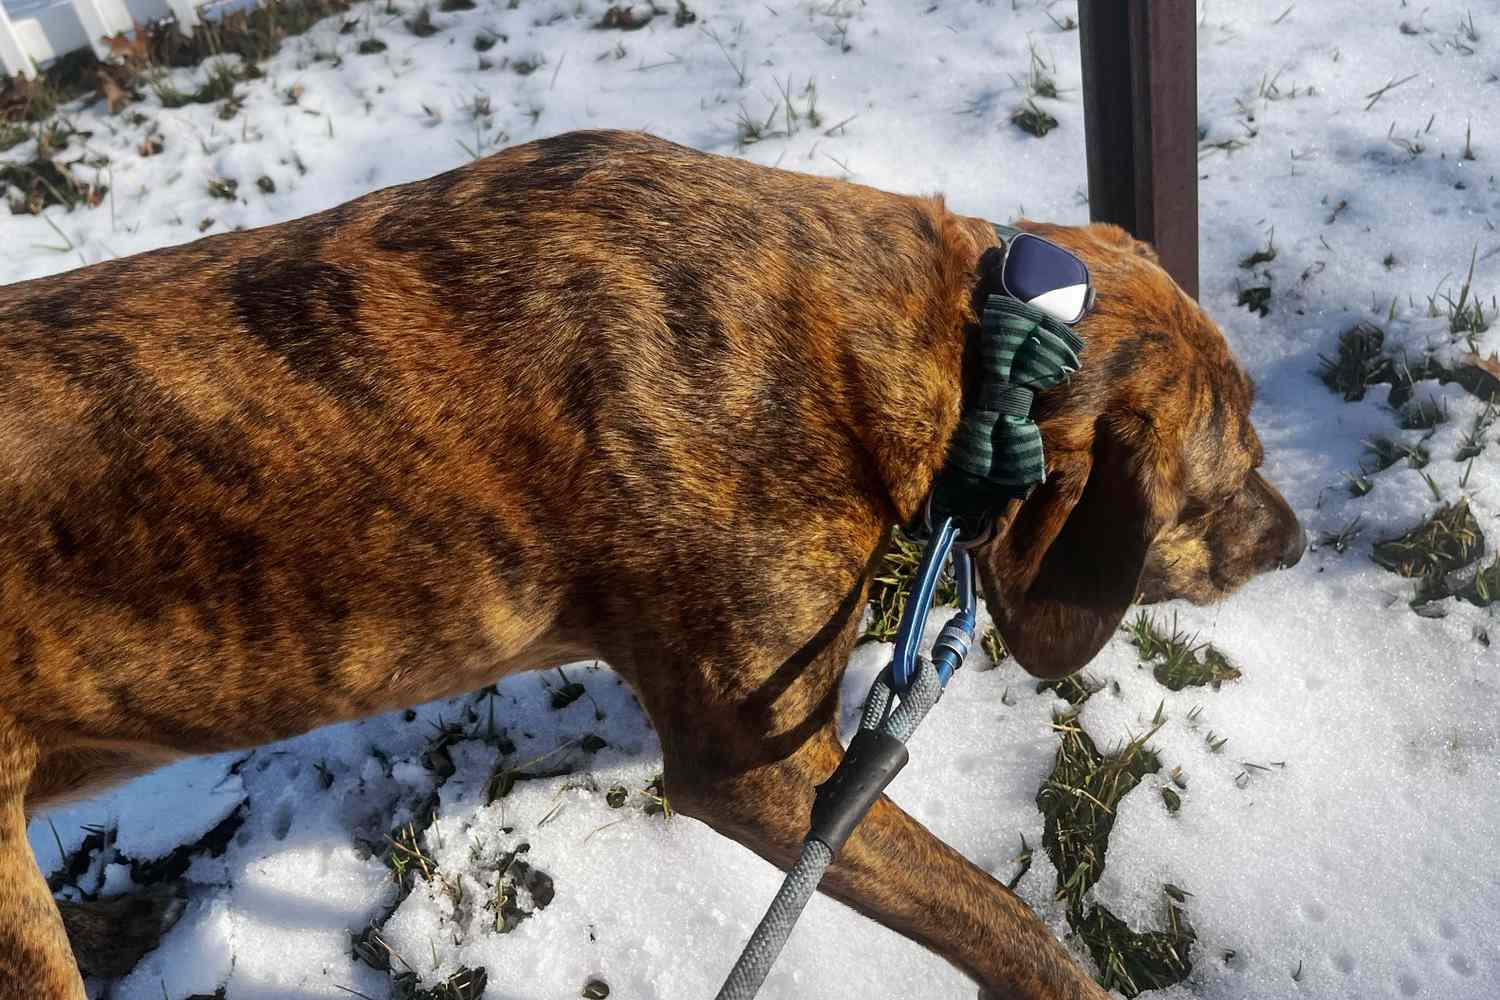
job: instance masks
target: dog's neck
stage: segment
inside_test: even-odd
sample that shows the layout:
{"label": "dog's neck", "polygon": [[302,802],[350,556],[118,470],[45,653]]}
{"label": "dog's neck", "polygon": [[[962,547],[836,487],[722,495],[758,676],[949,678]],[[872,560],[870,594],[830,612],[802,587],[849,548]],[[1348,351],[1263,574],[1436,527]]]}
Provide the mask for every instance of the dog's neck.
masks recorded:
{"label": "dog's neck", "polygon": [[[856,295],[897,313],[892,323],[846,325],[843,397],[860,403],[863,412],[850,411],[843,419],[867,449],[898,524],[911,523],[920,513],[933,483],[946,462],[947,448],[959,424],[963,402],[977,381],[977,369],[970,353],[979,329],[982,278],[999,243],[994,229],[986,221],[945,214],[935,236],[941,247],[936,265],[929,265],[940,281],[898,297],[889,287],[853,289]],[[879,338],[869,336],[870,329],[883,330]]]}

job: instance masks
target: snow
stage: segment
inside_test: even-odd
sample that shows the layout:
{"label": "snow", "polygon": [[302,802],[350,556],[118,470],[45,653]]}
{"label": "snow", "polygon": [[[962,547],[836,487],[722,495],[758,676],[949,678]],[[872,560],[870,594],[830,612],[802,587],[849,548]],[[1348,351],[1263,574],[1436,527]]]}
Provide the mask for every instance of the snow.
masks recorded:
{"label": "snow", "polygon": [[[1103,749],[1147,730],[1159,704],[1167,720],[1152,742],[1164,765],[1122,801],[1095,898],[1140,930],[1161,926],[1162,882],[1190,891],[1183,907],[1198,934],[1192,975],[1163,998],[1494,997],[1500,990],[1500,856],[1500,698],[1490,610],[1449,598],[1439,620],[1410,612],[1411,586],[1369,560],[1369,543],[1405,532],[1445,501],[1467,496],[1492,547],[1500,535],[1496,431],[1471,467],[1452,458],[1483,405],[1458,386],[1418,385],[1450,414],[1425,442],[1431,464],[1372,473],[1373,492],[1355,499],[1344,486],[1373,436],[1416,442],[1427,432],[1401,431],[1381,386],[1346,404],[1315,379],[1318,361],[1354,321],[1374,322],[1415,358],[1430,348],[1449,361],[1469,347],[1428,311],[1428,296],[1456,295],[1470,264],[1486,305],[1500,283],[1496,157],[1500,157],[1500,15],[1475,4],[1471,40],[1460,5],[1243,2],[1199,4],[1202,300],[1256,380],[1267,470],[1316,538],[1360,518],[1361,532],[1347,553],[1320,546],[1295,569],[1256,580],[1222,606],[1156,609],[1225,652],[1244,676],[1217,689],[1165,690],[1121,635],[1088,671],[1114,683],[1085,703],[1080,722]],[[39,217],[0,214],[0,281],[19,281],[216,232],[295,218],[383,186],[428,176],[509,144],[583,127],[640,127],[698,148],[906,192],[944,191],[954,210],[998,220],[1086,221],[1084,151],[1074,4],[966,0],[742,4],[691,0],[697,22],[675,27],[670,7],[638,32],[593,30],[608,5],[598,0],[481,0],[476,11],[432,14],[439,33],[420,40],[402,25],[416,6],[369,4],[287,43],[227,122],[206,104],[165,110],[153,96],[119,115],[73,108],[74,147],[109,166],[73,168],[112,187],[102,206]],[[553,711],[558,674],[517,676],[484,695],[335,727],[248,754],[189,761],[34,821],[30,836],[45,871],[74,849],[90,824],[118,831],[79,885],[128,888],[128,866],[194,843],[245,803],[244,821],[219,858],[199,851],[186,871],[187,915],[110,996],[172,1000],[226,986],[229,998],[388,996],[389,975],[353,958],[350,939],[378,919],[398,960],[430,985],[463,966],[487,968],[490,998],[574,997],[595,976],[624,998],[712,996],[780,881],[772,867],[690,819],[647,814],[643,792],[661,766],[658,743],[629,693],[607,669],[567,668],[589,695]],[[977,651],[917,737],[891,795],[938,834],[1003,881],[1015,875],[1021,842],[1042,843],[1035,791],[1052,767],[1056,700],[1007,662],[990,671]],[[822,898],[814,900],[763,990],[763,997],[972,997],[967,980],[916,946]],[[404,901],[374,849],[435,792],[437,819],[422,841],[443,879],[421,881]],[[501,863],[524,842],[521,861],[552,878],[556,897],[542,909],[522,878],[514,896],[528,915],[508,934],[493,933]],[[441,720],[483,727],[490,708],[515,750],[473,739],[450,746],[455,772],[442,785],[421,759]],[[1037,100],[1060,124],[1039,140],[1006,121],[1023,95],[1034,47],[1062,94]],[[1060,936],[1068,933],[1051,864],[1040,848],[1016,890]],[[845,728],[889,646],[867,645],[854,654],[845,685]],[[490,772],[552,755],[529,769],[570,768],[485,804]],[[787,93],[800,115],[791,132],[739,146],[743,123],[785,131]],[[1187,775],[1181,810],[1168,814],[1157,791],[1175,766]],[[1236,305],[1242,287],[1271,286],[1266,317]],[[192,91],[208,67],[170,73],[178,90]],[[1247,270],[1240,261],[1271,241],[1277,257]],[[208,194],[216,177],[239,182],[232,201]],[[363,56],[354,47],[373,35],[389,48]],[[1476,338],[1481,354],[1500,349],[1494,330]],[[161,155],[140,155],[147,135],[163,137]],[[607,745],[590,754],[575,742],[592,733]],[[0,158],[29,159],[29,143]]]}

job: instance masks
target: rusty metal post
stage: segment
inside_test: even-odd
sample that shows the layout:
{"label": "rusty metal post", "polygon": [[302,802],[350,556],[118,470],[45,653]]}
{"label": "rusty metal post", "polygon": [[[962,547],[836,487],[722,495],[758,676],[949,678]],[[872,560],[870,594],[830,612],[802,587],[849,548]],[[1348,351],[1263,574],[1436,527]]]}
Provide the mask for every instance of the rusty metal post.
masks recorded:
{"label": "rusty metal post", "polygon": [[1079,20],[1091,218],[1116,223],[1155,245],[1167,270],[1189,294],[1198,295],[1197,112],[1196,83],[1196,5],[1194,0],[1079,0]]}

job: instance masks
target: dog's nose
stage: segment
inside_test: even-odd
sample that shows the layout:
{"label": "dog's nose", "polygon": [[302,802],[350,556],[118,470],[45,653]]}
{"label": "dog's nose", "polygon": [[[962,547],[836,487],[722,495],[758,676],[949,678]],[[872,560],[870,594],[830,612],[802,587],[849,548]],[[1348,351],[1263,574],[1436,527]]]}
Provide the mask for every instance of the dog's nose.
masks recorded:
{"label": "dog's nose", "polygon": [[1284,569],[1295,566],[1300,560],[1305,551],[1307,538],[1305,530],[1302,526],[1298,525],[1281,553],[1280,567]]}

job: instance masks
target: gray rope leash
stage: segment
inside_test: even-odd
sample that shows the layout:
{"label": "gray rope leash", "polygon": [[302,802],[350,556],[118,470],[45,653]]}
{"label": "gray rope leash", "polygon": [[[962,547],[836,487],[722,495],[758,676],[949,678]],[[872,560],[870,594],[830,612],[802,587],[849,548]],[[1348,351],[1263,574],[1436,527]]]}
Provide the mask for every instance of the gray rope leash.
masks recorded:
{"label": "gray rope leash", "polygon": [[[753,1000],[790,935],[794,925],[833,861],[836,850],[817,835],[819,825],[815,806],[814,832],[805,839],[800,857],[788,873],[775,898],[717,996],[717,1000]],[[895,696],[884,671],[873,685],[865,704],[865,713],[849,753],[852,757],[862,734],[882,734],[899,747],[900,764],[906,763],[905,743],[941,696],[943,685],[933,664],[924,660],[916,683],[894,711],[890,708]],[[899,764],[886,775],[844,834],[845,838],[899,768]]]}
{"label": "gray rope leash", "polygon": [[[753,1000],[798,919],[840,849],[909,757],[905,744],[941,696],[945,684],[961,664],[971,646],[977,618],[976,570],[951,516],[933,528],[915,575],[898,631],[892,660],[872,684],[857,731],[835,773],[817,789],[808,833],[799,858],[717,996],[719,1000]],[[947,623],[933,647],[931,660],[917,654],[942,569],[951,556],[959,593],[959,610]]]}

